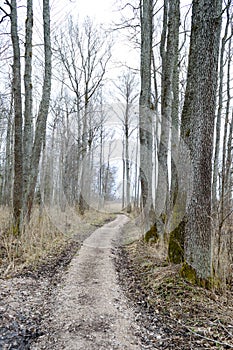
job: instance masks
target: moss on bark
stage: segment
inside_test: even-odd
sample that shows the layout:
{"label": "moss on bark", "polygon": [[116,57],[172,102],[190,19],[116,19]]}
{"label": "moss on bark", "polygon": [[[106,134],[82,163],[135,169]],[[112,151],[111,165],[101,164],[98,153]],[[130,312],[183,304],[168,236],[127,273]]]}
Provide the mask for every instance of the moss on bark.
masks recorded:
{"label": "moss on bark", "polygon": [[181,220],[181,223],[170,233],[168,247],[168,260],[173,263],[178,264],[184,261],[184,236],[185,222]]}
{"label": "moss on bark", "polygon": [[198,277],[196,270],[186,262],[184,262],[182,266],[180,271],[180,275],[193,285],[197,285],[206,289],[210,289],[214,288],[218,289],[221,287],[221,283],[219,279],[217,277],[213,276],[206,279]]}
{"label": "moss on bark", "polygon": [[156,224],[155,224],[145,233],[144,240],[148,243],[155,243],[157,242],[159,237],[158,234]]}

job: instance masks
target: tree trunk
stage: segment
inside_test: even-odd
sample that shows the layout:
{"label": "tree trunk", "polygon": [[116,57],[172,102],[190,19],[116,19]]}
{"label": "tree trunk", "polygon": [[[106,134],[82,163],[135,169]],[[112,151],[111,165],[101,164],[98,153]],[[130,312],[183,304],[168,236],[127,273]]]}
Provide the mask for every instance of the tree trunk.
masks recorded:
{"label": "tree trunk", "polygon": [[[179,40],[180,0],[172,1],[165,0],[164,5],[164,21],[160,49],[162,61],[162,85],[161,108],[162,121],[160,141],[158,155],[158,185],[156,202],[159,209],[163,202],[165,207],[164,206],[162,213],[162,218],[165,225],[165,232],[167,229],[166,225],[168,221],[169,209],[174,198],[169,196],[168,160],[168,150],[171,124],[173,124],[174,129],[178,127],[178,115],[179,93],[179,87],[178,58]],[[175,191],[176,183],[176,176],[174,164],[172,160],[172,191]]]}
{"label": "tree trunk", "polygon": [[177,135],[179,132],[179,36],[180,14],[180,0],[175,0],[177,1],[172,1],[170,17],[171,25],[171,41],[173,48],[172,50],[174,55],[173,69],[172,90],[173,99],[172,102],[171,123],[172,127],[171,132],[171,184],[169,204],[170,210],[172,213],[177,197],[178,185],[178,181],[177,177],[178,175],[175,162],[175,158],[177,146],[176,142],[177,140]]}
{"label": "tree trunk", "polygon": [[12,200],[12,190],[13,168],[13,142],[14,132],[12,124],[13,124],[12,113],[13,115],[13,95],[11,98],[9,114],[8,113],[7,128],[6,142],[5,159],[6,159],[5,164],[4,174],[3,193],[2,204],[6,206],[10,204]]}
{"label": "tree trunk", "polygon": [[152,122],[151,99],[151,73],[152,39],[153,0],[145,0],[142,2],[141,15],[141,61],[140,65],[141,83],[141,89],[139,103],[139,127],[140,149],[140,175],[141,187],[142,209],[144,213],[144,230],[145,232],[149,230],[151,225],[149,215],[152,204],[152,143],[153,139],[152,134]]}
{"label": "tree trunk", "polygon": [[11,37],[13,48],[13,85],[14,107],[14,174],[13,197],[13,202],[14,224],[16,232],[19,232],[20,226],[20,219],[22,206],[23,180],[23,167],[22,158],[23,154],[22,149],[22,108],[21,85],[21,72],[20,51],[18,31],[17,16],[17,0],[11,0]]}
{"label": "tree trunk", "polygon": [[183,275],[193,282],[197,282],[203,285],[208,285],[212,276],[212,243],[211,200],[212,161],[214,128],[214,120],[216,101],[217,78],[218,68],[219,41],[221,26],[221,0],[193,0],[191,36],[190,45],[187,84],[184,105],[182,115],[182,120],[181,135],[189,146],[191,156],[193,164],[193,193],[189,206],[187,216],[187,222],[185,226],[185,263],[182,269]]}
{"label": "tree trunk", "polygon": [[33,203],[38,174],[40,158],[43,145],[45,141],[47,120],[49,107],[51,88],[51,51],[50,28],[50,9],[49,0],[43,0],[43,13],[44,35],[44,53],[45,57],[44,62],[45,69],[44,74],[44,80],[43,85],[42,98],[40,103],[38,115],[36,123],[35,139],[33,145],[31,162],[30,171],[30,177],[28,185],[27,206],[28,213],[27,214],[29,220],[30,218]]}
{"label": "tree trunk", "polygon": [[32,38],[33,16],[33,4],[32,0],[27,0],[27,14],[26,23],[25,46],[25,69],[24,76],[25,98],[24,123],[23,140],[23,167],[24,167],[23,171],[24,185],[23,183],[24,196],[25,198],[27,191],[27,187],[30,170],[30,166],[31,152],[33,141],[33,127],[32,122],[33,124],[32,109]]}
{"label": "tree trunk", "polygon": [[[220,223],[223,223],[225,214],[226,214],[226,210],[228,210],[226,201],[227,193],[228,182],[229,166],[229,142],[226,140],[230,137],[231,129],[231,127],[229,131],[230,108],[231,98],[230,89],[231,89],[230,85],[231,69],[231,38],[230,36],[229,42],[228,53],[227,76],[227,96],[226,111],[224,127],[223,142],[222,149],[223,147],[222,156],[222,161],[221,182],[220,205]],[[227,162],[227,158],[228,160],[228,165]]]}
{"label": "tree trunk", "polygon": [[215,134],[216,134],[215,139],[215,149],[214,160],[213,177],[212,194],[212,198],[213,208],[215,212],[217,208],[217,198],[218,178],[220,157],[220,143],[221,123],[223,103],[223,89],[224,67],[224,55],[227,41],[228,31],[230,23],[230,19],[229,8],[230,4],[229,3],[226,12],[227,10],[227,20],[226,22],[224,35],[221,42],[220,62],[219,65],[219,77],[218,100],[218,107],[216,119]]}
{"label": "tree trunk", "polygon": [[126,169],[125,162],[125,140],[123,135],[123,139],[122,156],[122,211],[125,207],[125,175],[126,171],[125,167]]}

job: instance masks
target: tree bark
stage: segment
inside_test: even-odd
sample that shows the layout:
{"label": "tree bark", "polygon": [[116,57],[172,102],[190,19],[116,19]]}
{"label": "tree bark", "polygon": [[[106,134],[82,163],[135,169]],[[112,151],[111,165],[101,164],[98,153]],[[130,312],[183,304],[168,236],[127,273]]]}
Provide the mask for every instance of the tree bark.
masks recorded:
{"label": "tree bark", "polygon": [[176,143],[177,139],[177,135],[179,132],[179,37],[180,15],[180,0],[175,0],[177,1],[172,1],[171,11],[170,16],[172,24],[171,25],[171,40],[173,47],[174,61],[173,68],[172,91],[173,98],[172,102],[171,121],[172,128],[171,131],[171,184],[169,204],[170,209],[172,213],[177,197],[178,185],[177,181],[178,181],[177,177],[178,175],[175,162],[175,157],[177,144]]}
{"label": "tree bark", "polygon": [[2,204],[6,206],[10,204],[12,205],[12,196],[13,164],[13,139],[14,135],[13,124],[13,117],[12,119],[13,111],[13,94],[11,97],[10,105],[10,109],[7,118],[7,132],[6,139],[5,160],[5,164],[4,175]]}
{"label": "tree bark", "polygon": [[185,242],[184,246],[185,262],[182,272],[186,277],[204,285],[208,284],[212,275],[212,243],[211,200],[212,162],[214,128],[214,118],[215,112],[218,69],[219,42],[221,26],[221,5],[222,1],[218,0],[214,1],[210,0],[193,0],[191,36],[190,45],[187,84],[184,105],[182,115],[181,135],[189,147],[193,165],[193,193],[189,206],[187,216],[187,222],[185,226]]}
{"label": "tree bark", "polygon": [[226,10],[227,14],[227,18],[225,28],[224,35],[221,42],[220,60],[219,65],[219,77],[218,100],[218,106],[216,119],[215,134],[216,134],[215,139],[215,148],[214,159],[213,178],[212,193],[213,193],[212,200],[213,204],[213,208],[216,212],[217,206],[217,198],[218,176],[219,171],[220,153],[220,139],[221,127],[221,123],[223,104],[223,90],[224,68],[224,55],[227,41],[228,31],[230,23],[230,12],[229,14],[230,6],[230,1]]}
{"label": "tree bark", "polygon": [[32,151],[32,155],[30,169],[30,177],[28,185],[27,206],[28,213],[27,213],[29,220],[30,218],[33,203],[38,174],[40,158],[43,145],[45,141],[46,131],[46,127],[49,107],[51,88],[51,72],[52,68],[51,61],[51,51],[50,28],[50,7],[49,0],[43,0],[43,13],[44,35],[44,57],[45,55],[44,64],[44,80],[43,85],[42,98],[40,103],[38,115],[36,125],[35,137]]}
{"label": "tree bark", "polygon": [[224,221],[225,212],[230,209],[229,208],[226,202],[228,182],[229,168],[229,151],[230,153],[229,146],[229,139],[231,132],[232,134],[231,126],[231,122],[230,125],[230,129],[229,131],[230,110],[231,96],[230,92],[231,86],[230,88],[231,66],[231,40],[231,36],[229,40],[228,50],[228,54],[227,75],[227,97],[226,110],[224,127],[223,142],[222,161],[221,182],[220,205],[220,222]]}
{"label": "tree bark", "polygon": [[[30,166],[31,152],[33,141],[33,127],[32,104],[33,100],[32,99],[32,38],[33,16],[33,0],[27,0],[27,15],[26,22],[25,45],[25,67],[24,76],[25,98],[24,120],[23,141],[23,174],[24,182],[23,186],[24,198],[27,192],[27,187],[30,170]],[[26,197],[23,201],[25,202]]]}
{"label": "tree bark", "polygon": [[22,149],[22,122],[23,124],[22,115],[22,108],[21,85],[21,68],[20,51],[18,31],[17,14],[17,0],[11,0],[11,37],[13,48],[13,85],[14,107],[14,174],[13,197],[13,202],[14,224],[16,232],[19,232],[20,226],[20,219],[22,206],[23,180],[23,167],[22,158],[23,154]]}
{"label": "tree bark", "polygon": [[[158,186],[156,196],[156,202],[159,209],[162,202],[166,205],[162,212],[162,218],[165,224],[165,230],[167,230],[166,225],[168,221],[170,202],[174,200],[169,194],[168,161],[168,150],[171,125],[175,128],[174,129],[178,127],[178,115],[179,93],[179,85],[178,60],[179,40],[180,2],[179,0],[173,1],[164,0],[164,19],[160,51],[162,62],[162,76],[161,111],[162,120],[161,127],[161,133],[158,154]],[[175,190],[176,182],[176,176],[174,162],[172,162],[172,191]],[[166,188],[163,187],[165,183]]]}
{"label": "tree bark", "polygon": [[149,231],[151,224],[149,218],[149,214],[152,204],[152,143],[153,139],[152,134],[152,122],[151,99],[151,70],[152,48],[153,5],[153,0],[145,0],[142,2],[141,13],[141,61],[140,65],[141,83],[141,89],[139,103],[139,127],[140,149],[140,171],[141,193],[141,198],[142,208],[144,215],[144,231]]}

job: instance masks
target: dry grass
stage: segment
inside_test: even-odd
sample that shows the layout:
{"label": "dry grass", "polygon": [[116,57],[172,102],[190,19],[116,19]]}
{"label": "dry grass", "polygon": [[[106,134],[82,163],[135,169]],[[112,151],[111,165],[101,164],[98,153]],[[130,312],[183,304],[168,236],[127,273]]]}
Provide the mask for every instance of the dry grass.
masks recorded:
{"label": "dry grass", "polygon": [[213,251],[213,264],[216,275],[221,283],[223,289],[226,289],[226,285],[233,284],[233,230],[232,221],[229,220],[223,226],[220,232],[216,228],[213,243],[214,250]]}
{"label": "dry grass", "polygon": [[81,242],[87,235],[97,227],[102,225],[107,220],[112,217],[106,213],[99,213],[95,211],[88,212],[81,218],[73,208],[69,208],[63,213],[56,208],[51,209],[45,208],[41,213],[38,207],[34,209],[30,223],[26,224],[24,231],[19,238],[10,230],[12,218],[9,208],[0,208],[0,276],[5,277],[9,276],[13,273],[18,272],[28,266],[35,266],[45,261],[50,257],[59,254],[72,239],[75,234],[76,240]]}
{"label": "dry grass", "polygon": [[[232,338],[233,322],[233,304],[232,300],[233,293],[232,289],[228,288],[222,294],[220,291],[208,290],[193,285],[185,281],[179,274],[180,266],[168,263],[163,245],[150,245],[140,240],[124,248],[121,262],[124,278],[128,275],[127,288],[138,302],[142,301],[149,307],[153,308],[155,315],[164,315],[168,323],[171,321],[175,324],[179,325],[183,330],[190,333],[190,338],[193,337],[191,349],[198,348],[194,346],[200,342],[201,348],[212,349],[218,349],[233,348]],[[183,347],[177,345],[175,348],[183,349]]]}

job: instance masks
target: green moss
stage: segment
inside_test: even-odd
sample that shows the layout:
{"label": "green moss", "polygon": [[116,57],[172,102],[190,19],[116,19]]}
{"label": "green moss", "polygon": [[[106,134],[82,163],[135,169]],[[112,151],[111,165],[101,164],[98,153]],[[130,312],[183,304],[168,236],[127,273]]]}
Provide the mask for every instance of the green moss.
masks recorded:
{"label": "green moss", "polygon": [[185,223],[183,220],[170,234],[169,238],[168,249],[168,260],[173,263],[178,264],[184,261],[184,233]]}
{"label": "green moss", "polygon": [[184,262],[180,271],[180,275],[193,285],[197,285],[203,288],[208,289],[216,288],[219,289],[221,284],[219,279],[213,276],[206,279],[198,277],[195,269],[186,262]]}
{"label": "green moss", "polygon": [[193,284],[197,284],[197,277],[196,272],[190,265],[185,262],[184,262],[180,270],[180,275],[184,278],[189,282]]}
{"label": "green moss", "polygon": [[160,216],[161,219],[164,225],[166,223],[167,217],[166,213],[162,213]]}
{"label": "green moss", "polygon": [[159,237],[158,234],[156,225],[154,225],[150,228],[151,229],[147,231],[144,237],[144,239],[147,243],[151,242],[149,243],[155,243],[157,242]]}

